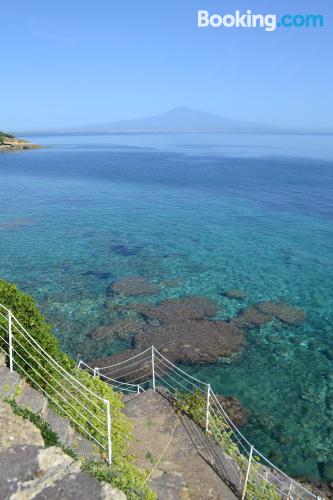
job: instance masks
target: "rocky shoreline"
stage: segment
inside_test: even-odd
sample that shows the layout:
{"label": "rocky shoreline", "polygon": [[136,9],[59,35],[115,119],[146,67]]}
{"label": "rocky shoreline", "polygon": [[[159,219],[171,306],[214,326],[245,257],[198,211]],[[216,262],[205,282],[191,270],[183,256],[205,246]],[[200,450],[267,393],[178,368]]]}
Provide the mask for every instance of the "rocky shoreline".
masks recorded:
{"label": "rocky shoreline", "polygon": [[19,139],[9,134],[4,133],[0,131],[0,152],[17,151],[19,151],[31,149],[38,149],[42,147],[42,146],[34,144],[31,143],[25,140]]}

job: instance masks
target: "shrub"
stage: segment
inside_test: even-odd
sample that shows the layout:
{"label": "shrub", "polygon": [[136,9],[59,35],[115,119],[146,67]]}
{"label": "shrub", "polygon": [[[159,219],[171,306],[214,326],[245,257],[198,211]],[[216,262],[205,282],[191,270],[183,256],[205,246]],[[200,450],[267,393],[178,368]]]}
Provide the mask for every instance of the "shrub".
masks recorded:
{"label": "shrub", "polygon": [[[38,309],[32,297],[22,292],[14,285],[0,279],[0,304],[9,309],[31,336],[32,340],[18,328],[13,328],[14,368],[33,386],[46,394],[55,411],[70,419],[72,425],[80,432],[87,436],[83,429],[88,431],[93,441],[97,441],[107,449],[107,431],[106,406],[101,398],[109,401],[112,426],[112,468],[98,461],[90,468],[96,477],[102,476],[116,486],[121,488],[127,493],[129,498],[141,498],[152,499],[156,496],[146,487],[140,488],[145,478],[134,466],[128,452],[128,447],[132,437],[132,431],[131,422],[122,411],[123,405],[121,395],[114,392],[111,387],[99,379],[76,367],[75,362],[60,349],[58,341],[52,333],[52,329]],[[0,308],[0,348],[8,353],[8,324],[4,311]],[[56,362],[51,361],[43,352],[41,348]],[[34,339],[40,347],[36,346],[33,341]],[[66,375],[60,367],[67,371]]]}
{"label": "shrub", "polygon": [[[221,447],[237,464],[245,476],[248,464],[248,457],[241,452],[233,437],[233,432],[221,414],[214,411],[209,416],[210,427],[215,430],[211,433],[214,439]],[[192,393],[178,392],[175,398],[175,407],[178,411],[183,412],[190,416],[202,429],[205,429],[206,421],[206,398],[200,391],[196,390]],[[278,493],[274,485],[265,479],[258,479],[262,476],[257,475],[260,470],[259,457],[253,457],[249,479],[247,486],[247,494],[252,498],[257,498],[261,500],[278,500],[282,497]]]}
{"label": "shrub", "polygon": [[14,139],[15,139],[15,136],[12,135],[4,132],[0,131],[0,144],[2,144],[5,140],[9,138]]}

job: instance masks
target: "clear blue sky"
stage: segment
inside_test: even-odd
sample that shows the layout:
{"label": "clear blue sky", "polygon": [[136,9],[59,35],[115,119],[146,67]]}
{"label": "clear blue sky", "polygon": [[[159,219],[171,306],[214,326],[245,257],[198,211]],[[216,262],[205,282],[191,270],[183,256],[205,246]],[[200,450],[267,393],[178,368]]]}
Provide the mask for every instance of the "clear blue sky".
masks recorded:
{"label": "clear blue sky", "polygon": [[[183,105],[216,113],[231,118],[278,125],[333,128],[333,0],[327,0],[245,0],[97,0],[93,2],[82,0],[18,0],[2,3],[0,22],[1,58],[1,90],[0,129],[16,130],[88,124],[150,115]],[[236,9],[258,13],[296,14],[321,13],[325,18],[325,28],[309,29],[281,29],[268,33],[261,29],[198,29],[196,23],[197,9],[205,9],[211,12],[233,13]]]}

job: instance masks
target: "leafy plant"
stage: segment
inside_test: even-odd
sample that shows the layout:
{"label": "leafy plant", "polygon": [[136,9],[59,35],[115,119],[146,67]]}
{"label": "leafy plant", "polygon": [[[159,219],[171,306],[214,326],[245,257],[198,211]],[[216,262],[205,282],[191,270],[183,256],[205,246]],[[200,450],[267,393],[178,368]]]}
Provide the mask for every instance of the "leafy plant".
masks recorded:
{"label": "leafy plant", "polygon": [[[214,430],[210,432],[214,439],[221,447],[237,464],[243,472],[245,476],[248,465],[248,457],[241,452],[233,437],[233,431],[219,412],[211,411],[209,415],[210,429]],[[200,391],[196,390],[192,393],[179,392],[176,394],[174,404],[177,411],[183,412],[190,416],[203,430],[206,426],[206,398]],[[249,496],[261,500],[277,500],[281,499],[274,485],[265,479],[260,479],[258,474],[260,471],[259,457],[254,457],[251,466],[247,489]]]}
{"label": "leafy plant", "polygon": [[34,413],[28,409],[19,407],[15,399],[9,398],[5,401],[10,404],[12,408],[14,413],[19,416],[28,420],[36,426],[40,431],[46,447],[54,446],[61,447],[63,451],[75,459],[78,458],[77,454],[70,448],[64,447],[61,443],[58,436],[51,428],[48,422],[47,422],[39,415]]}
{"label": "leafy plant", "polygon": [[126,492],[128,500],[136,500],[140,498],[147,500],[157,500],[156,494],[150,490],[148,486],[145,485],[145,475],[137,470],[129,460],[124,460],[119,462],[116,467],[109,468],[104,464],[89,459],[83,466],[83,470],[91,474],[98,479],[108,482]]}
{"label": "leafy plant", "polygon": [[[90,468],[96,477],[102,476],[124,491],[133,498],[144,498],[151,499],[155,498],[147,487],[140,488],[145,478],[133,464],[133,460],[128,453],[128,447],[132,437],[132,428],[131,423],[127,416],[121,411],[123,407],[122,396],[114,392],[111,387],[99,379],[76,367],[75,362],[60,349],[58,341],[52,333],[52,329],[38,309],[32,297],[22,292],[14,285],[0,279],[0,303],[9,309],[31,336],[32,340],[18,328],[13,329],[14,369],[22,375],[33,387],[47,395],[50,404],[56,412],[68,418],[73,426],[87,438],[87,430],[91,439],[99,443],[107,450],[107,428],[106,405],[102,400],[109,401],[112,426],[112,468],[101,462],[97,462]],[[8,321],[2,310],[0,310],[0,347],[3,351],[8,352]],[[36,346],[33,340],[37,342],[40,347]]]}
{"label": "leafy plant", "polygon": [[11,138],[9,139],[13,139],[16,137],[12,135],[4,132],[0,131],[0,144],[2,144],[6,139]]}

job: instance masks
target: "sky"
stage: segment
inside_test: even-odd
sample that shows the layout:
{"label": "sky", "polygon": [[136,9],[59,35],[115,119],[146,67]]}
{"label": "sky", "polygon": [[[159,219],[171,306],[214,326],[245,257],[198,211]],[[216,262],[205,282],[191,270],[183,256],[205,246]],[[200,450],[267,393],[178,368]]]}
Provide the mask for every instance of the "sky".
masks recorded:
{"label": "sky", "polygon": [[[11,131],[22,130],[26,131],[93,124],[153,115],[178,106],[187,106],[235,119],[273,125],[318,130],[333,129],[333,0],[327,0],[218,0],[98,0],[91,2],[84,0],[33,1],[2,2],[0,22],[1,60],[0,88],[2,97],[0,107],[0,129]],[[251,9],[253,13],[296,14],[323,14],[324,28],[281,28],[269,33],[263,29],[209,28],[201,29],[197,28],[197,12],[200,8],[210,13],[227,14]]]}

